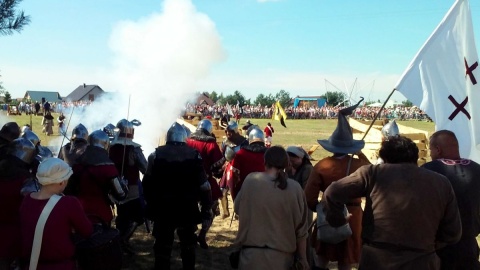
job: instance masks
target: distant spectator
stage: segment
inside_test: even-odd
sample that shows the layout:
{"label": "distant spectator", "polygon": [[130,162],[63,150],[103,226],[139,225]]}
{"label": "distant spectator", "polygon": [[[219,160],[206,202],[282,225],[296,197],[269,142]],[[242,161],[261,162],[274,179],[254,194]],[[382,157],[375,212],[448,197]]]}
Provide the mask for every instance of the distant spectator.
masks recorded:
{"label": "distant spectator", "polygon": [[44,113],[50,112],[51,106],[49,102],[47,101],[46,101],[43,106],[44,110]]}
{"label": "distant spectator", "polygon": [[53,134],[53,119],[54,119],[50,112],[45,112],[44,116],[42,120],[43,129],[42,132],[49,136]]}
{"label": "distant spectator", "polygon": [[39,102],[37,101],[34,105],[36,115],[38,115],[39,111],[40,111],[40,107],[41,107]]}

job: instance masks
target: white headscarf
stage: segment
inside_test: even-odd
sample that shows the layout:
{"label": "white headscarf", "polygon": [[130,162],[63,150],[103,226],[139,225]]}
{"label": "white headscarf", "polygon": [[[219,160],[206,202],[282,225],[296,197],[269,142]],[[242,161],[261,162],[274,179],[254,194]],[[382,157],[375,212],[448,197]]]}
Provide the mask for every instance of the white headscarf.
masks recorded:
{"label": "white headscarf", "polygon": [[73,172],[71,167],[67,163],[60,159],[56,158],[49,158],[40,163],[36,175],[38,180],[41,185],[47,185],[56,183],[60,183],[65,180],[69,179]]}

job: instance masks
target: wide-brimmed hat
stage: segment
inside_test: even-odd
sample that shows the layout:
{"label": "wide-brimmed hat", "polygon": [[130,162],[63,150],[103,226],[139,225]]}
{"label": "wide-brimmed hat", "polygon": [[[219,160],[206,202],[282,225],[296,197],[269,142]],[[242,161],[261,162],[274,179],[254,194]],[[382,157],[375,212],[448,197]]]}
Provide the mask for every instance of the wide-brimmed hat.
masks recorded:
{"label": "wide-brimmed hat", "polygon": [[336,128],[328,140],[317,140],[318,143],[326,150],[332,153],[349,154],[357,153],[359,151],[364,147],[365,143],[363,140],[354,140],[352,130],[350,126],[346,117],[347,116],[352,114],[354,109],[363,101],[362,97],[361,100],[356,104],[350,107],[340,110],[338,114],[338,122]]}

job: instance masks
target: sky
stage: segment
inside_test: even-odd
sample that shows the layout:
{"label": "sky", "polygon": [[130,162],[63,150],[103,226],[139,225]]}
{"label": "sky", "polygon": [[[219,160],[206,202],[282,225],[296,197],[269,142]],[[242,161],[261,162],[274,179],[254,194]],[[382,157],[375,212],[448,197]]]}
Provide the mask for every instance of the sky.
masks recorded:
{"label": "sky", "polygon": [[[214,91],[228,95],[237,90],[253,101],[260,94],[274,94],[283,89],[293,97],[322,95],[327,91],[343,91],[357,101],[361,95],[368,101],[383,101],[390,93],[407,66],[453,4],[453,0],[422,1],[414,0],[395,1],[257,0],[143,0],[131,1],[121,0],[43,1],[25,0],[18,7],[31,17],[31,22],[22,32],[0,37],[0,80],[13,97],[22,97],[27,90],[56,91],[65,96],[84,83],[98,85],[106,91],[127,93],[134,98],[138,95],[162,97],[140,102],[179,102],[197,92]],[[470,4],[477,43],[480,33],[480,0],[471,0]],[[406,99],[399,93],[395,93],[392,99],[401,101]],[[170,100],[170,96],[179,94],[179,98]]]}

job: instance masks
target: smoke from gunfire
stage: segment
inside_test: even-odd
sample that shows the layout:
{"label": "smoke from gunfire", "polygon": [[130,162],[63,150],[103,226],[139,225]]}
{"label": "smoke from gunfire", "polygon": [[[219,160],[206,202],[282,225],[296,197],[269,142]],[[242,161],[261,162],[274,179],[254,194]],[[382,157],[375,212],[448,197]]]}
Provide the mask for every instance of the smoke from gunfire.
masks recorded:
{"label": "smoke from gunfire", "polygon": [[[112,62],[112,69],[105,72],[104,76],[113,82],[113,89],[104,89],[109,92],[116,91],[97,100],[81,114],[79,110],[73,114],[68,132],[68,137],[75,124],[82,123],[91,131],[102,128],[109,123],[116,124],[121,118],[136,119],[141,121],[143,125],[136,127],[134,140],[142,144],[146,154],[151,152],[157,145],[161,134],[165,134],[169,127],[181,113],[186,103],[195,99],[198,92],[196,87],[198,81],[206,76],[213,64],[223,59],[224,55],[219,36],[213,22],[204,14],[198,12],[190,0],[167,0],[163,3],[161,12],[152,14],[136,21],[123,21],[115,25],[109,41],[109,45],[115,56]],[[70,117],[66,111],[66,117]]]}

